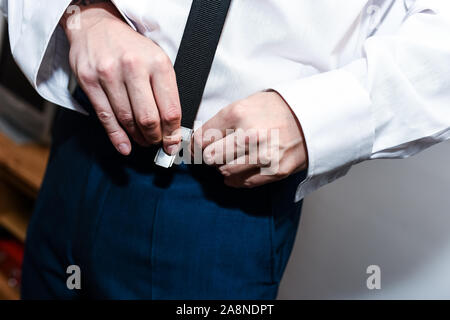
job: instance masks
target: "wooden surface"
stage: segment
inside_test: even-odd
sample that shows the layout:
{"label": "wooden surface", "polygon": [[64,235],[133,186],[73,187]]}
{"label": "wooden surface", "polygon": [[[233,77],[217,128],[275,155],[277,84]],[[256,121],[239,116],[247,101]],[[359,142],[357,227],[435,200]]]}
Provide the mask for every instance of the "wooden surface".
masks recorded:
{"label": "wooden surface", "polygon": [[7,230],[19,240],[24,242],[26,237],[26,232],[31,211],[33,206],[32,201],[14,190],[11,186],[0,180],[0,225]]}
{"label": "wooden surface", "polygon": [[20,240],[25,241],[26,230],[30,213],[32,209],[32,201],[37,195],[44,175],[49,153],[48,148],[35,144],[29,144],[19,145],[15,143],[6,136],[0,132],[0,225],[1,225]]}
{"label": "wooden surface", "polygon": [[[0,132],[0,225],[7,230],[19,240],[24,242],[29,219],[33,206],[34,199],[36,198],[44,175],[49,153],[48,148],[34,143],[19,145]],[[0,299],[19,299],[19,292],[9,286],[6,276],[0,273]]]}
{"label": "wooden surface", "polygon": [[0,179],[5,180],[14,185],[29,196],[34,198],[36,197],[44,175],[46,166],[48,160],[49,152],[48,148],[37,144],[28,144],[18,145],[11,140],[6,136],[0,132]]}

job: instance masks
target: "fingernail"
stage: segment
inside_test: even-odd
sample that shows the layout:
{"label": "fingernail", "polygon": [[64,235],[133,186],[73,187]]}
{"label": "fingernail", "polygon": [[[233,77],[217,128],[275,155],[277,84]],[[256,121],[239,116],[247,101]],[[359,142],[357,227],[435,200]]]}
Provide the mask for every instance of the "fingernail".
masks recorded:
{"label": "fingernail", "polygon": [[170,155],[175,155],[178,151],[179,146],[177,145],[171,145],[167,147],[167,150]]}
{"label": "fingernail", "polygon": [[214,161],[214,160],[211,154],[205,154],[204,156],[204,160],[207,165],[212,165]]}
{"label": "fingernail", "polygon": [[127,144],[123,143],[118,146],[118,148],[119,152],[124,155],[128,155],[129,154],[131,150],[130,151],[130,146]]}

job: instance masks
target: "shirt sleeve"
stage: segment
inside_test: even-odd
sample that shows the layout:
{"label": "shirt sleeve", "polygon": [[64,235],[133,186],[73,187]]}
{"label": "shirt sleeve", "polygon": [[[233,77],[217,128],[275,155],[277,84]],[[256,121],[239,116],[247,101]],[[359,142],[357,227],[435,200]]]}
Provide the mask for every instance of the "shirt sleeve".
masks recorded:
{"label": "shirt sleeve", "polygon": [[71,96],[68,87],[71,73],[68,62],[69,46],[63,30],[59,25],[59,21],[71,3],[71,0],[60,0],[56,1],[50,0],[31,1],[25,0],[2,1],[2,7],[7,6],[9,33],[12,53],[17,63],[29,81],[42,97],[54,103],[82,112],[85,112]]}
{"label": "shirt sleeve", "polygon": [[7,10],[9,31],[12,53],[17,63],[32,85],[42,97],[56,104],[83,113],[87,113],[71,95],[68,88],[72,74],[69,63],[69,44],[64,31],[58,23],[71,4],[72,0],[41,0],[37,1],[23,0],[0,0],[0,8]]}
{"label": "shirt sleeve", "polygon": [[299,186],[296,196],[296,202],[309,193],[345,175],[354,164],[367,160],[381,158],[407,158],[435,144],[450,139],[450,44],[448,38],[450,31],[450,2],[446,0],[419,0],[414,2],[410,1],[405,19],[395,34],[374,36],[365,40],[363,57],[342,68],[272,88],[280,93],[291,107],[302,126],[308,150],[309,164],[307,177]]}

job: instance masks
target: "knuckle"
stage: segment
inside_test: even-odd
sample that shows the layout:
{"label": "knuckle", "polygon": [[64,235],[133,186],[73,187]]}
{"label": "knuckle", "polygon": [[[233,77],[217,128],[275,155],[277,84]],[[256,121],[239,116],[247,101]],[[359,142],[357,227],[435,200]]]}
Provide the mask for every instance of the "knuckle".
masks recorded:
{"label": "knuckle", "polygon": [[126,112],[122,111],[123,112],[119,112],[117,116],[119,120],[125,127],[129,128],[133,128],[134,126],[134,120],[133,116],[130,112]]}
{"label": "knuckle", "polygon": [[145,132],[144,134],[146,141],[152,144],[157,144],[161,142],[162,142],[162,134],[160,130],[156,130],[156,129],[154,130]]}
{"label": "knuckle", "polygon": [[121,58],[121,64],[124,69],[130,71],[136,70],[141,64],[141,62],[140,57],[136,54],[132,52],[126,52]]}
{"label": "knuckle", "polygon": [[174,106],[170,106],[172,107],[168,107],[165,113],[161,116],[164,123],[177,123],[181,121],[181,111],[178,107]]}
{"label": "knuckle", "polygon": [[159,124],[158,120],[154,118],[149,116],[147,116],[139,118],[138,122],[139,124],[144,130],[149,131],[155,131],[158,129],[159,125]]}
{"label": "knuckle", "polygon": [[234,122],[239,121],[244,118],[245,114],[246,107],[245,106],[242,102],[238,102],[238,103],[233,104],[229,109],[227,113],[227,119],[230,121]]}
{"label": "knuckle", "polygon": [[170,72],[171,68],[171,62],[167,55],[163,53],[156,54],[158,55],[153,56],[152,63],[154,69],[159,72]]}
{"label": "knuckle", "polygon": [[106,111],[98,111],[98,117],[99,119],[103,124],[108,123],[113,119],[114,115],[113,116],[112,112]]}
{"label": "knuckle", "polygon": [[79,81],[84,85],[89,86],[93,86],[97,84],[98,83],[98,79],[97,74],[88,68],[84,68],[79,70],[78,77]]}
{"label": "knuckle", "polygon": [[116,65],[114,61],[112,60],[105,59],[105,60],[98,64],[96,69],[98,74],[100,78],[107,80],[111,80],[114,76],[116,72]]}

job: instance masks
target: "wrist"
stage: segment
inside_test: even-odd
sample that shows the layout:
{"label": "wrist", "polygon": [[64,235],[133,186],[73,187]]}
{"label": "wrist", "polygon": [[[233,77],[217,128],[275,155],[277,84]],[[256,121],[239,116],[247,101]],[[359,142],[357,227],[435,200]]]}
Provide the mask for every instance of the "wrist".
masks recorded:
{"label": "wrist", "polygon": [[76,0],[72,2],[59,22],[66,34],[70,42],[79,34],[82,34],[87,28],[107,19],[118,21],[124,21],[122,16],[115,6],[108,0]]}

